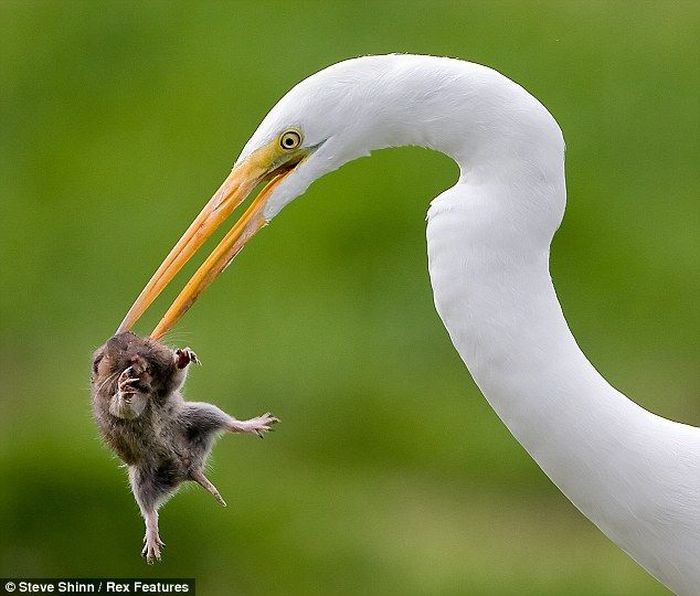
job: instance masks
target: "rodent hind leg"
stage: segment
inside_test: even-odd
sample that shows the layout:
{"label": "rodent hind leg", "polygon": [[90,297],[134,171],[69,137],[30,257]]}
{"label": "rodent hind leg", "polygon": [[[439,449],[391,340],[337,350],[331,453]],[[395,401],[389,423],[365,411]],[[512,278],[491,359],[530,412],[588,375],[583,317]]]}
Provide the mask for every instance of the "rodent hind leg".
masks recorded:
{"label": "rodent hind leg", "polygon": [[201,402],[186,402],[182,415],[183,421],[187,427],[201,435],[208,436],[219,431],[225,430],[237,433],[252,433],[261,436],[263,432],[269,431],[279,420],[269,413],[247,420],[239,420],[212,404]]}
{"label": "rodent hind leg", "polygon": [[216,435],[221,431],[227,431],[237,433],[252,433],[262,438],[263,434],[271,429],[279,420],[269,413],[247,420],[239,420],[211,404],[202,402],[186,402],[179,419],[186,430],[190,441],[204,446],[204,451],[208,452]]}
{"label": "rodent hind leg", "polygon": [[159,535],[158,520],[158,511],[154,508],[143,512],[146,527],[146,531],[143,539],[144,545],[141,554],[146,560],[147,564],[153,564],[155,560],[161,561],[161,547],[165,546]]}
{"label": "rodent hind leg", "polygon": [[129,481],[135,498],[145,522],[145,534],[143,540],[144,545],[141,554],[148,564],[153,564],[155,560],[161,561],[161,547],[165,546],[159,535],[158,516],[158,507],[168,495],[159,489],[143,474],[135,467],[129,467]]}

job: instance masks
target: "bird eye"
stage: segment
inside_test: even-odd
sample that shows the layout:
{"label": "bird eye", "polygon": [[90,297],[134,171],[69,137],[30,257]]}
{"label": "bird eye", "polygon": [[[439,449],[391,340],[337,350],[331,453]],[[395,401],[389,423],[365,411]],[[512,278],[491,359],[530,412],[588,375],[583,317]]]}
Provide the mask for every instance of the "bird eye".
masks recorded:
{"label": "bird eye", "polygon": [[297,148],[301,145],[302,139],[301,133],[295,130],[288,130],[281,135],[279,139],[279,143],[282,149],[286,151],[290,151]]}

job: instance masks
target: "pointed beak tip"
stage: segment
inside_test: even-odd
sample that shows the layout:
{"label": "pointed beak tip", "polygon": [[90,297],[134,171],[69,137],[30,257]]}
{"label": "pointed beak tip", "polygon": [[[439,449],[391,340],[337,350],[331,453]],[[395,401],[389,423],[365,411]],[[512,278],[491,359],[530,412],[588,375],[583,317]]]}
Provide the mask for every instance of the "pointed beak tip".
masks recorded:
{"label": "pointed beak tip", "polygon": [[264,213],[264,207],[274,189],[292,172],[299,163],[274,171],[271,164],[278,163],[277,146],[272,143],[234,166],[231,172],[168,254],[137,298],[118,328],[117,334],[132,329],[139,319],[181,269],[231,214],[249,195],[259,183],[267,180],[267,184],[186,285],[170,307],[150,336],[159,340],[185,313],[208,286],[222,273],[252,236],[267,223]]}

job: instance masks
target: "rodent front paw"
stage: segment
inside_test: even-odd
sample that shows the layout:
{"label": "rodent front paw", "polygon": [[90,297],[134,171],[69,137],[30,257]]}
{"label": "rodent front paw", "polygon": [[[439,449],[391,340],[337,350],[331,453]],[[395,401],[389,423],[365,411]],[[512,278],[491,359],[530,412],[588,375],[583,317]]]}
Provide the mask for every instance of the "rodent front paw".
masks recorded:
{"label": "rodent front paw", "polygon": [[174,356],[176,367],[179,369],[183,369],[191,363],[201,365],[201,362],[198,358],[195,352],[188,347],[183,348],[175,350]]}
{"label": "rodent front paw", "polygon": [[119,393],[125,396],[132,394],[137,393],[138,389],[134,385],[140,381],[140,380],[135,374],[133,366],[129,366],[119,376],[117,385]]}

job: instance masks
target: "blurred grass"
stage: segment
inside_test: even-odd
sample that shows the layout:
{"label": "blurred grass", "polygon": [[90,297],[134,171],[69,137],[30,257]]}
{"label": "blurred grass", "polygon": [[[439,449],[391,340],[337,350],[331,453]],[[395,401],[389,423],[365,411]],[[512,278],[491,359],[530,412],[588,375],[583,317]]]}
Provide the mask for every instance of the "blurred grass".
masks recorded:
{"label": "blurred grass", "polygon": [[[397,51],[451,55],[488,64],[517,80],[543,101],[562,124],[568,143],[569,209],[554,246],[553,274],[571,326],[589,357],[616,386],[659,414],[700,424],[698,363],[698,126],[700,10],[694,2],[199,2],[4,2],[0,3],[0,171],[3,189],[0,204],[0,392],[0,573],[6,575],[112,575],[195,576],[203,594],[419,593],[424,594],[660,594],[660,587],[579,515],[527,457],[479,396],[435,315],[425,265],[424,216],[428,200],[453,183],[457,169],[444,156],[409,148],[377,153],[318,182],[255,240],[170,337],[174,343],[192,345],[206,364],[189,378],[187,395],[216,402],[241,417],[272,409],[284,422],[266,442],[227,437],[216,450],[212,476],[231,506],[221,511],[203,491],[185,490],[162,511],[162,532],[168,547],[162,565],[147,569],[138,557],[142,528],[122,471],[97,440],[89,409],[87,382],[90,352],[110,334],[149,275],[222,178],[262,116],[292,84],[323,66],[353,55]],[[178,288],[170,289],[140,327],[148,331]]]}

